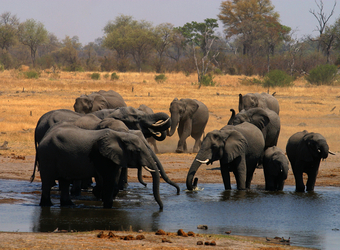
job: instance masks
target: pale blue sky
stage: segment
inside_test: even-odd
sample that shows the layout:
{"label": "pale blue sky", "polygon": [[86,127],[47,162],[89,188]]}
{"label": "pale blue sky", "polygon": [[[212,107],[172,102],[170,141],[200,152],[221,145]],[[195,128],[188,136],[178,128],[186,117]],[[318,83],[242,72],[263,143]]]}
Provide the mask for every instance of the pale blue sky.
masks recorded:
{"label": "pale blue sky", "polygon": [[[155,25],[163,23],[171,23],[176,26],[182,26],[187,22],[196,21],[201,22],[206,18],[216,18],[220,11],[221,0],[52,0],[0,0],[0,13],[7,11],[17,15],[21,22],[31,18],[43,23],[48,31],[55,34],[60,39],[64,39],[65,35],[72,36],[77,35],[83,45],[93,41],[97,38],[103,36],[103,28],[109,20],[114,20],[116,16],[123,14],[133,16],[135,20],[145,20],[151,22]],[[316,36],[316,31],[317,21],[313,15],[309,13],[310,8],[317,10],[315,0],[272,0],[275,9],[280,15],[281,23],[292,28],[296,31],[297,39],[309,34]],[[334,4],[334,0],[323,0],[325,12],[329,14]],[[339,2],[334,14],[329,23],[332,25],[339,16],[340,4]]]}

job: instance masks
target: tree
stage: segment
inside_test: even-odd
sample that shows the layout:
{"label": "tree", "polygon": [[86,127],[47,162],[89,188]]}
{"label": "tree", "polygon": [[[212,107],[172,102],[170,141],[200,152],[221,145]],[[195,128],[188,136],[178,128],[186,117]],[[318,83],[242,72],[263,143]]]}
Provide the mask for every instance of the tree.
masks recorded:
{"label": "tree", "polygon": [[19,23],[19,19],[15,15],[11,15],[11,13],[9,12],[4,12],[0,17],[0,46],[2,50],[6,50],[7,51],[9,47],[13,45],[16,41]]}
{"label": "tree", "polygon": [[128,42],[129,38],[129,34],[132,28],[137,25],[137,21],[133,20],[131,16],[122,15],[117,17],[114,21],[109,21],[103,30],[105,34],[102,45],[106,48],[116,52],[116,59],[118,63],[118,70],[122,72],[127,71],[129,63],[128,59],[129,51],[129,44]]}
{"label": "tree", "polygon": [[155,35],[155,48],[157,56],[156,63],[155,61],[156,72],[158,73],[162,72],[164,61],[165,56],[168,49],[171,44],[172,38],[173,40],[174,29],[173,25],[169,23],[165,23],[157,26],[154,31]]}
{"label": "tree", "polygon": [[216,57],[218,54],[209,55],[211,48],[214,42],[217,38],[214,34],[214,29],[218,28],[217,19],[208,18],[202,23],[198,23],[194,21],[190,23],[186,23],[183,27],[179,27],[177,28],[182,34],[186,40],[186,43],[192,47],[192,51],[198,76],[199,87],[201,87],[202,81],[204,80],[212,58]]}
{"label": "tree", "polygon": [[79,40],[78,36],[73,36],[71,39],[69,36],[65,36],[65,40],[62,40],[63,47],[61,48],[57,54],[58,58],[59,61],[63,61],[61,62],[67,66],[67,68],[66,69],[70,71],[77,71],[81,69],[81,65],[80,61],[78,57],[78,52],[81,48],[82,46],[80,42],[79,44]]}
{"label": "tree", "polygon": [[19,25],[18,32],[19,41],[24,45],[28,46],[30,50],[31,54],[31,58],[33,65],[35,68],[36,52],[39,46],[47,42],[48,38],[48,33],[44,26],[41,22],[38,22],[33,19],[29,19]]}
{"label": "tree", "polygon": [[279,14],[274,11],[274,6],[272,5],[270,0],[230,0],[221,2],[221,11],[218,17],[224,23],[226,38],[228,39],[235,37],[243,44],[243,55],[253,55],[259,44],[258,42],[263,38],[263,36],[267,31],[263,29],[264,27],[277,26],[278,22]]}
{"label": "tree", "polygon": [[319,31],[319,39],[316,39],[317,42],[318,40],[318,50],[319,52],[320,48],[322,41],[322,36],[327,26],[327,23],[331,17],[334,13],[334,10],[336,6],[336,2],[334,2],[334,4],[330,14],[328,16],[325,12],[324,14],[324,5],[322,0],[320,0],[320,1],[319,5],[315,0],[315,2],[319,10],[318,11],[312,10],[309,11],[310,13],[314,15],[318,22],[317,31]]}

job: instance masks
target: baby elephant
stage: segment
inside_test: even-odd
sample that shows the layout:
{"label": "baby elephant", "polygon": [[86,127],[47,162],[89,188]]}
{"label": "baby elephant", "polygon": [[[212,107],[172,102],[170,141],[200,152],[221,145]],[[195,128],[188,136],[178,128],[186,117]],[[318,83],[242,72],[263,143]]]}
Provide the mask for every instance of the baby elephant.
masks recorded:
{"label": "baby elephant", "polygon": [[263,162],[263,167],[265,179],[265,190],[272,191],[283,191],[284,183],[287,178],[289,167],[289,162],[283,151],[279,148],[275,146],[266,149],[264,153]]}

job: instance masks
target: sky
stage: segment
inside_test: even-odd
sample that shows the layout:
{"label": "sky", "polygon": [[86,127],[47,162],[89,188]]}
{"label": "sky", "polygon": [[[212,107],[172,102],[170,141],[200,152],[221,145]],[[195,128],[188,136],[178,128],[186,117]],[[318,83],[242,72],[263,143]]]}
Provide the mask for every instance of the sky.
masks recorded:
{"label": "sky", "polygon": [[[104,35],[103,30],[104,26],[110,21],[123,14],[131,16],[136,20],[145,20],[152,23],[154,26],[164,23],[170,23],[177,27],[193,21],[202,22],[207,18],[216,18],[220,11],[220,5],[223,0],[0,0],[0,13],[9,12],[19,18],[21,22],[32,18],[43,23],[48,32],[52,33],[57,36],[60,40],[64,39],[66,35],[71,37],[78,36],[81,43],[85,45]],[[309,11],[318,9],[315,1],[320,2],[320,0],[271,0],[276,10],[280,15],[281,24],[291,27],[295,32],[295,38],[299,39],[307,35],[317,36],[318,32],[316,31],[317,25],[317,20]],[[323,0],[324,4],[324,12],[329,15],[334,5],[334,0]],[[333,15],[328,24],[333,24],[340,14],[340,6],[337,6]],[[219,31],[223,31],[222,23],[218,22],[220,26]]]}

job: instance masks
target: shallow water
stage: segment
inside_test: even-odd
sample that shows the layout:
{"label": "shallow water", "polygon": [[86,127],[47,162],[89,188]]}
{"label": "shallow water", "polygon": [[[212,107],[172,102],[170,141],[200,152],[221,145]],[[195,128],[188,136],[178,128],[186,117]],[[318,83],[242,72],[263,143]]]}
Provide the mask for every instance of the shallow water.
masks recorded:
{"label": "shallow water", "polygon": [[[48,232],[56,229],[84,231],[97,229],[102,230],[135,230],[154,231],[161,229],[171,232],[175,232],[179,229],[201,233],[212,233],[221,234],[231,230],[233,235],[244,235],[266,237],[272,238],[276,236],[287,238],[291,237],[291,245],[295,245],[323,249],[339,249],[340,241],[340,187],[316,187],[313,193],[296,193],[293,186],[285,186],[284,192],[268,192],[258,189],[254,189],[247,191],[223,191],[223,184],[200,184],[200,191],[194,192],[185,192],[185,184],[180,184],[181,190],[181,195],[176,195],[176,189],[162,182],[160,190],[164,208],[161,212],[152,194],[152,183],[145,188],[140,183],[131,183],[126,191],[120,193],[119,197],[115,200],[113,209],[102,209],[102,203],[95,200],[90,193],[84,193],[79,200],[73,200],[77,207],[69,208],[60,208],[58,192],[53,192],[52,201],[55,205],[50,208],[42,208],[38,206],[40,198],[40,183],[31,183],[24,181],[0,180],[0,201],[5,198],[19,200],[13,204],[0,204],[0,231],[41,232]],[[199,224],[208,225],[208,230],[196,229]]]}

